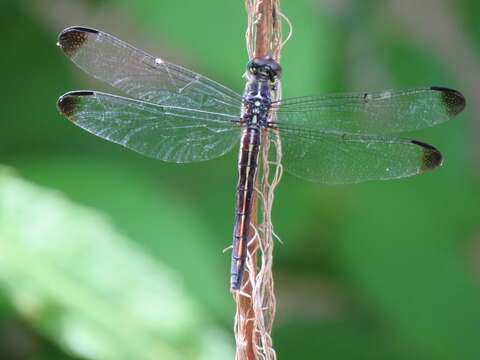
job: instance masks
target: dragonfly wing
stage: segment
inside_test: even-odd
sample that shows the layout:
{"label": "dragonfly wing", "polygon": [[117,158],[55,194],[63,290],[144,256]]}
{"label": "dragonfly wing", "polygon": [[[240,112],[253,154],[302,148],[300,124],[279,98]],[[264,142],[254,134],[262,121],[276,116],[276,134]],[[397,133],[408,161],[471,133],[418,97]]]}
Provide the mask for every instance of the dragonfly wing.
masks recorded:
{"label": "dragonfly wing", "polygon": [[346,132],[353,134],[383,134],[417,130],[433,126],[447,121],[461,112],[465,107],[465,99],[461,93],[452,89],[437,87],[415,89],[396,91],[388,91],[379,93],[337,94],[286,99],[275,105],[279,123],[286,127],[290,126],[311,129],[319,131]]}
{"label": "dragonfly wing", "polygon": [[61,114],[65,116],[75,124],[93,134],[108,140],[122,145],[144,155],[165,161],[180,163],[208,160],[222,155],[231,150],[238,140],[240,128],[237,117],[229,115],[175,107],[162,106],[128,98],[92,91],[77,91],[65,94],[58,100],[58,108]]}
{"label": "dragonfly wing", "polygon": [[442,155],[438,150],[431,146],[421,142],[354,134],[331,132],[309,132],[304,130],[280,129],[283,164],[286,170],[299,177],[315,182],[332,184],[349,183],[354,183],[371,180],[380,180],[393,179],[411,176],[431,170],[442,164]]}
{"label": "dragonfly wing", "polygon": [[73,62],[87,73],[123,91],[132,97],[152,103],[236,115],[240,113],[241,96],[232,90],[201,75],[176,65],[150,55],[106,33],[94,29],[82,27],[72,27],[64,30],[59,36],[58,45]]}

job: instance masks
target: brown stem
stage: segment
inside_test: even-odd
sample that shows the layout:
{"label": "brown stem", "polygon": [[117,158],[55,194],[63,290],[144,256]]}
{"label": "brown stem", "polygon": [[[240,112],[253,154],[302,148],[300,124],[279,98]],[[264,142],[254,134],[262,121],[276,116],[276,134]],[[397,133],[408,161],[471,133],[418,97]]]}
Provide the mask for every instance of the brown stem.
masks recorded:
{"label": "brown stem", "polygon": [[[252,199],[251,224],[249,231],[249,237],[248,256],[253,260],[253,265],[249,270],[249,275],[244,277],[244,285],[242,288],[244,294],[237,294],[237,314],[244,319],[247,319],[243,333],[244,339],[236,339],[246,343],[241,344],[237,343],[237,360],[241,356],[242,359],[253,360],[257,359],[255,348],[256,340],[254,321],[255,315],[252,302],[252,285],[249,279],[256,276],[258,268],[256,260],[258,255],[258,236],[255,241],[251,241],[255,236],[255,230],[258,226],[258,195],[255,190]],[[276,0],[253,0],[253,14],[248,14],[256,21],[255,26],[255,34],[250,34],[255,40],[254,57],[262,57],[270,54],[270,45],[272,40],[270,36],[273,32],[273,3]],[[260,171],[257,171],[255,182],[255,187],[258,188],[258,175]],[[238,349],[244,349],[244,351],[239,352]]]}
{"label": "brown stem", "polygon": [[271,40],[269,36],[272,30],[273,18],[273,11],[272,0],[259,0],[255,2],[254,14],[257,21],[255,39],[255,57],[261,57],[269,55],[270,41]]}

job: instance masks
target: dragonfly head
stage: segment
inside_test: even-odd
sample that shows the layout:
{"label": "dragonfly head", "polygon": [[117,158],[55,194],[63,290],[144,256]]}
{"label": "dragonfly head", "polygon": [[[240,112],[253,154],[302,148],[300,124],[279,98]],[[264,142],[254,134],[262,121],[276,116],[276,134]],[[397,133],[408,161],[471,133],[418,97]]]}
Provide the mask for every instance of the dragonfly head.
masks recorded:
{"label": "dragonfly head", "polygon": [[251,76],[260,79],[270,80],[268,81],[274,82],[280,77],[281,73],[281,67],[273,58],[269,56],[261,57],[254,58],[248,62],[247,67],[247,76]]}

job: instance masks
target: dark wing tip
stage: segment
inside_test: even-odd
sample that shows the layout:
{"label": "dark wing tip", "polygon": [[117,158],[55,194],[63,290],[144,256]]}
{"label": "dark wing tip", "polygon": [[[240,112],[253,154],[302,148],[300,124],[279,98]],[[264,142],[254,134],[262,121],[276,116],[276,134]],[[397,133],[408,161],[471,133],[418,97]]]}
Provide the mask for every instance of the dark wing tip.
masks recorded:
{"label": "dark wing tip", "polygon": [[65,53],[67,56],[72,57],[81,47],[86,41],[88,37],[88,34],[96,34],[100,33],[96,30],[91,28],[76,26],[67,28],[60,33],[57,44]]}
{"label": "dark wing tip", "polygon": [[432,90],[441,92],[442,102],[445,107],[448,114],[453,117],[457,115],[465,109],[466,104],[466,100],[463,94],[456,90],[444,87],[439,87],[435,86],[430,88]]}
{"label": "dark wing tip", "polygon": [[428,144],[413,140],[411,142],[416,145],[422,147],[423,153],[422,164],[421,171],[428,171],[433,169],[441,165],[442,165],[443,159],[442,155],[440,151],[434,147]]}
{"label": "dark wing tip", "polygon": [[89,91],[76,91],[70,92],[65,94],[60,97],[57,103],[57,107],[61,115],[67,117],[70,121],[74,122],[74,115],[77,107],[81,100],[82,96],[93,96],[95,92]]}

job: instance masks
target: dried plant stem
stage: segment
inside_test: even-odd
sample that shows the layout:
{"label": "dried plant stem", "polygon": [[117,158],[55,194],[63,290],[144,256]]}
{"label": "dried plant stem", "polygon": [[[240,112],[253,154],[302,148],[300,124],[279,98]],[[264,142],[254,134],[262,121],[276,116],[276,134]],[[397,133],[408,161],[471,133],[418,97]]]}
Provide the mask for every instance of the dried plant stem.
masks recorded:
{"label": "dried plant stem", "polygon": [[[264,131],[262,135],[259,169],[255,182],[257,190],[254,195],[252,201],[251,226],[249,232],[249,239],[245,275],[242,290],[234,293],[237,309],[235,318],[236,354],[236,360],[272,360],[277,358],[272,344],[271,334],[276,306],[272,272],[274,235],[271,214],[275,188],[279,182],[282,174],[281,159],[281,145],[279,136],[274,136],[272,143],[275,147],[275,151],[270,151],[270,138],[268,132]],[[271,55],[278,61],[282,45],[281,26],[281,20],[283,16],[279,10],[279,0],[245,0],[248,19],[246,36],[249,58]],[[274,100],[280,99],[280,83],[273,96]],[[261,207],[261,223],[258,225],[259,203]],[[269,160],[270,153],[274,153],[274,161]],[[270,170],[272,164],[275,170],[271,177]]]}

